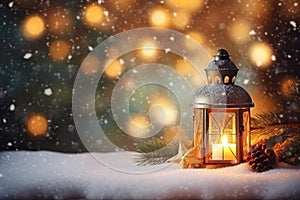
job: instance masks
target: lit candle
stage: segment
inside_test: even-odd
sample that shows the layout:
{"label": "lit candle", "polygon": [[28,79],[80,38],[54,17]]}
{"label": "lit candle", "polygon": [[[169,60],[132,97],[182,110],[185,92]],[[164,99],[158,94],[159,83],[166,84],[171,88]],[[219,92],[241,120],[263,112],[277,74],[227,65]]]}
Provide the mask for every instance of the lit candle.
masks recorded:
{"label": "lit candle", "polygon": [[236,160],[236,145],[232,143],[227,143],[227,138],[223,136],[222,143],[218,144],[213,144],[212,147],[212,160]]}

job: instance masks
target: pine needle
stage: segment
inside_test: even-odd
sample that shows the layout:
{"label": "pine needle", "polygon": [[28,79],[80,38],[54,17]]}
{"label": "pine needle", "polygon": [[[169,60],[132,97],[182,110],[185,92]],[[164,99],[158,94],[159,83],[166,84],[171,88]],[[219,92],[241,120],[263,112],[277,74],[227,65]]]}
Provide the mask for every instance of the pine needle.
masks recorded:
{"label": "pine needle", "polygon": [[151,165],[155,165],[164,163],[178,152],[178,143],[176,142],[172,142],[168,144],[166,144],[163,140],[157,139],[153,139],[139,146],[137,151],[140,153],[134,158],[136,164],[140,166]]}

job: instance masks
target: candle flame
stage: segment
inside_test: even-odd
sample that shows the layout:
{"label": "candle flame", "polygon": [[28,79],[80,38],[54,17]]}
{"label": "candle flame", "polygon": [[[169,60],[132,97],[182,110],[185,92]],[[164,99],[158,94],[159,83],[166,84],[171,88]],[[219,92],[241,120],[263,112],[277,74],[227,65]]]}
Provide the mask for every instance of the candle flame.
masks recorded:
{"label": "candle flame", "polygon": [[223,145],[228,144],[228,140],[226,136],[224,135],[222,138],[222,144],[225,144]]}

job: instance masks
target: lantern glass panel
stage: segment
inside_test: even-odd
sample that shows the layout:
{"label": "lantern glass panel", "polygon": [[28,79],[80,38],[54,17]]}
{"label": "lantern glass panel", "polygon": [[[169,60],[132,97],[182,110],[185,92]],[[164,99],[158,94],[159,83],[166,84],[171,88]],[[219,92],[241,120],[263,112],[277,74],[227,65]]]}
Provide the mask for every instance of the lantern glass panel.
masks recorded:
{"label": "lantern glass panel", "polygon": [[208,113],[208,130],[206,143],[208,155],[208,161],[228,161],[237,160],[237,146],[236,123],[236,112],[224,112],[212,111]]}
{"label": "lantern glass panel", "polygon": [[242,136],[243,154],[243,159],[245,160],[247,158],[247,154],[250,150],[250,110],[248,109],[243,112],[243,132]]}
{"label": "lantern glass panel", "polygon": [[194,109],[194,128],[193,126],[194,132],[194,146],[202,146],[203,139],[202,141],[203,135],[203,109],[197,108],[198,109]]}

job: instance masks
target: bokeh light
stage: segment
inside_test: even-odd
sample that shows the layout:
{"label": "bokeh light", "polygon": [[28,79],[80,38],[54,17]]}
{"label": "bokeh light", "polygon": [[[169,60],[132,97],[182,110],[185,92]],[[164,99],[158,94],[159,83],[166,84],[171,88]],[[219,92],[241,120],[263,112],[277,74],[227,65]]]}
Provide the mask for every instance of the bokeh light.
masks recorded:
{"label": "bokeh light", "polygon": [[249,33],[251,28],[250,24],[247,21],[243,20],[239,20],[234,22],[229,26],[227,34],[231,40],[232,41],[239,44],[243,44],[248,41],[249,37]]}
{"label": "bokeh light", "polygon": [[48,124],[47,120],[43,115],[39,114],[33,114],[27,119],[26,124],[27,131],[30,135],[35,136],[41,136],[45,134],[48,128]]}
{"label": "bokeh light", "polygon": [[202,45],[205,41],[204,37],[200,32],[196,31],[189,31],[187,34],[188,38],[189,37],[199,44]]}
{"label": "bokeh light", "polygon": [[150,111],[150,114],[151,118],[155,123],[159,123],[163,125],[170,125],[175,124],[177,117],[178,113],[174,104],[166,97],[160,97],[154,96],[150,98],[151,105],[152,107]]}
{"label": "bokeh light", "polygon": [[270,67],[271,62],[272,60],[273,50],[269,44],[264,42],[256,42],[252,44],[251,45],[248,53],[251,61],[254,65],[260,68],[265,68]]}
{"label": "bokeh light", "polygon": [[40,38],[43,34],[45,30],[45,24],[44,20],[41,16],[37,15],[31,15],[33,16],[28,16],[23,22],[22,31],[23,35],[28,39],[36,39]]}
{"label": "bokeh light", "polygon": [[102,6],[94,4],[91,4],[86,7],[83,12],[84,20],[88,26],[97,28],[101,26],[101,24],[105,18],[104,14],[104,10]]}
{"label": "bokeh light", "polygon": [[62,60],[66,59],[70,52],[70,48],[69,43],[63,40],[56,40],[52,42],[49,47],[49,53],[51,57],[55,60],[61,61]]}
{"label": "bokeh light", "polygon": [[66,10],[52,10],[48,13],[48,17],[47,19],[49,27],[49,31],[52,33],[57,35],[66,33],[70,30],[72,26],[72,21],[69,12]]}
{"label": "bokeh light", "polygon": [[116,60],[108,66],[104,73],[105,73],[105,75],[109,78],[114,79],[121,75],[124,70],[123,65],[124,60],[122,59],[118,60]]}
{"label": "bokeh light", "polygon": [[184,11],[176,11],[178,12],[174,12],[173,15],[172,20],[172,24],[177,28],[183,29],[187,27],[190,21],[190,16],[188,12]]}
{"label": "bokeh light", "polygon": [[144,39],[146,40],[142,41],[139,47],[141,54],[144,58],[153,58],[157,53],[157,49],[156,49],[157,47],[156,42],[151,39]]}
{"label": "bokeh light", "polygon": [[127,124],[127,130],[129,135],[136,137],[148,137],[148,135],[149,131],[147,126],[150,122],[148,117],[144,114],[141,113],[137,114],[133,114],[129,120]]}
{"label": "bokeh light", "polygon": [[172,8],[178,10],[183,10],[191,12],[198,11],[201,9],[204,4],[204,1],[202,0],[165,0],[166,4]]}
{"label": "bokeh light", "polygon": [[195,69],[190,63],[183,59],[178,59],[174,67],[176,71],[182,76],[186,78],[187,78],[194,88],[197,88],[201,86],[198,84],[202,83],[200,74],[195,70]]}
{"label": "bokeh light", "polygon": [[270,16],[271,11],[272,7],[271,2],[273,1],[262,0],[264,1],[247,0],[243,0],[245,1],[241,1],[241,4],[238,4],[241,6],[243,11],[249,15],[249,18],[255,19],[257,21],[262,21]]}
{"label": "bokeh light", "polygon": [[86,75],[92,75],[96,73],[100,70],[100,62],[98,58],[94,56],[90,56],[86,57],[84,61],[81,65],[80,70]]}
{"label": "bokeh light", "polygon": [[159,8],[155,8],[150,11],[150,16],[149,21],[152,26],[159,27],[167,27],[169,25],[170,19],[170,15],[165,9]]}

